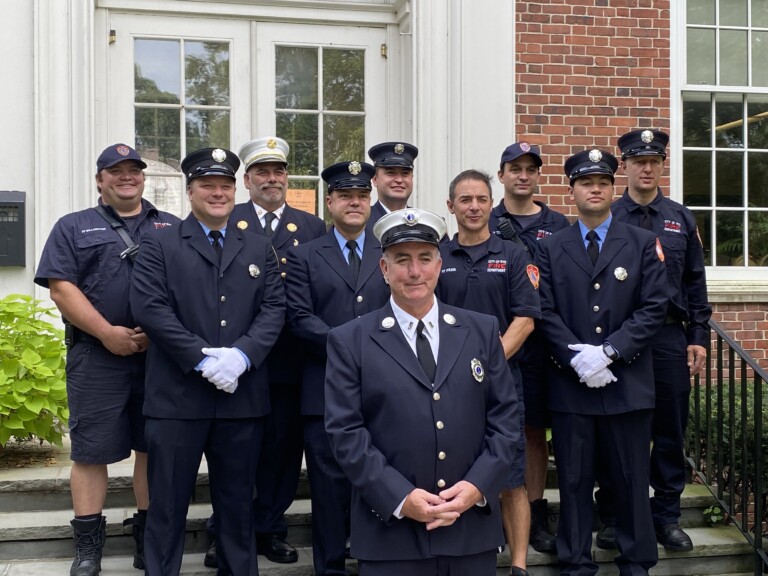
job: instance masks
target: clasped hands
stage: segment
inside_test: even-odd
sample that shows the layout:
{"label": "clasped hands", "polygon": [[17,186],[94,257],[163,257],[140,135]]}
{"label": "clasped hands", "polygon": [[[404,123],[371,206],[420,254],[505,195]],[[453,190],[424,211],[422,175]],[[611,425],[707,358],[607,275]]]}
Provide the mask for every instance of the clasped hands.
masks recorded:
{"label": "clasped hands", "polygon": [[462,480],[451,487],[443,490],[438,494],[434,494],[422,489],[417,488],[410,492],[401,508],[401,512],[404,516],[426,524],[426,529],[431,530],[444,526],[450,526],[459,518],[461,514],[483,500],[482,493],[472,483]]}
{"label": "clasped hands", "polygon": [[206,355],[200,366],[200,370],[203,377],[207,379],[216,386],[216,388],[228,393],[234,393],[238,386],[238,378],[246,370],[247,366],[242,354],[237,349],[221,347],[222,348],[203,348],[202,353]]}
{"label": "clasped hands", "polygon": [[591,388],[599,388],[617,380],[614,375],[608,367],[613,362],[604,352],[602,346],[598,346],[586,344],[569,344],[568,349],[578,352],[571,360],[570,364],[580,377],[580,381],[584,383]]}

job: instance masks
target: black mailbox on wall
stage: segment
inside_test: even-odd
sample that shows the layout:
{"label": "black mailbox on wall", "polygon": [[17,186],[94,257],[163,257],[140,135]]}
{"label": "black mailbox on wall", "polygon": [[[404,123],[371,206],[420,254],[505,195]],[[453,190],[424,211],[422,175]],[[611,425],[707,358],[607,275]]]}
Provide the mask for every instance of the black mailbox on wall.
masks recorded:
{"label": "black mailbox on wall", "polygon": [[25,266],[25,192],[13,191],[0,191],[0,266]]}

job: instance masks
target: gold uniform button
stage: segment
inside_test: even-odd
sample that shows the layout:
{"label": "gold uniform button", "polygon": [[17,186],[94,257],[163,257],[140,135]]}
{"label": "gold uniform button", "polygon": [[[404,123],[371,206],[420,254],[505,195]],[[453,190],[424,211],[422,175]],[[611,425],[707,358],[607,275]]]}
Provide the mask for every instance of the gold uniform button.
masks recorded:
{"label": "gold uniform button", "polygon": [[281,274],[281,278],[285,278],[286,276],[286,272],[282,272]]}
{"label": "gold uniform button", "polygon": [[437,421],[436,423],[436,427],[438,430],[442,430],[444,427],[444,423],[441,421]]}
{"label": "gold uniform button", "polygon": [[443,479],[439,479],[437,483],[437,486],[440,488],[444,488],[446,484],[446,483]]}
{"label": "gold uniform button", "polygon": [[446,456],[446,453],[442,451],[441,450],[438,454],[438,459],[441,460],[445,460]]}
{"label": "gold uniform button", "polygon": [[283,264],[287,264],[287,259],[283,257],[282,259],[281,257],[281,263]]}
{"label": "gold uniform button", "polygon": [[226,296],[222,295],[220,298],[221,303],[222,302],[226,302]]}
{"label": "gold uniform button", "polygon": [[598,312],[600,309],[601,308],[597,305],[593,306],[593,312]]}
{"label": "gold uniform button", "polygon": [[356,302],[361,303],[359,302],[363,302],[363,297],[362,295],[358,295],[356,298]]}
{"label": "gold uniform button", "polygon": [[601,287],[599,283],[595,283],[593,286],[593,287],[595,290],[599,290],[600,288]]}
{"label": "gold uniform button", "polygon": [[222,327],[226,327],[227,324],[226,320],[222,320],[220,323],[220,324]]}
{"label": "gold uniform button", "polygon": [[433,400],[438,401],[442,398],[438,392],[434,392],[436,393],[433,393]]}

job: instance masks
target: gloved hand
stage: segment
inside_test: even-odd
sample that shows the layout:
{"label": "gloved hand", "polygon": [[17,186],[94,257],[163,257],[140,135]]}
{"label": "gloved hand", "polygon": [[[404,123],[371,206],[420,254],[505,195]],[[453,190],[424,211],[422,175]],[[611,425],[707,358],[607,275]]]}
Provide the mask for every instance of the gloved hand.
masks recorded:
{"label": "gloved hand", "polygon": [[598,346],[586,344],[569,344],[568,349],[578,352],[572,359],[570,363],[583,381],[612,363],[612,361],[604,352],[602,346]]}
{"label": "gloved hand", "polygon": [[200,371],[201,373],[211,366],[216,363],[216,358],[209,356],[204,356],[204,359],[196,366],[195,370]]}
{"label": "gloved hand", "polygon": [[582,378],[581,381],[586,383],[589,388],[598,388],[606,386],[609,383],[617,381],[617,379],[610,369],[606,367],[596,373],[588,378]]}
{"label": "gloved hand", "polygon": [[225,384],[221,386],[217,385],[216,384],[217,389],[227,393],[234,393],[238,386],[238,381],[237,379],[233,382],[235,383]]}
{"label": "gloved hand", "polygon": [[215,358],[216,362],[211,365],[206,363],[205,368],[201,374],[220,389],[231,388],[231,393],[236,389],[239,376],[246,370],[247,366],[241,352],[234,348],[203,348],[202,352],[208,356]]}

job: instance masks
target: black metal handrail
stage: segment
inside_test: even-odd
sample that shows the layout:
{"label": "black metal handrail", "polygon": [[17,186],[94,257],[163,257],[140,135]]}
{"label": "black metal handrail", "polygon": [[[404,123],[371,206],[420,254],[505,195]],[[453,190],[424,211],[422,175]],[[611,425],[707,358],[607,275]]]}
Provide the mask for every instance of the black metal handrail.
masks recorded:
{"label": "black metal handrail", "polygon": [[709,489],[729,518],[755,550],[755,576],[768,570],[768,557],[764,548],[762,524],[766,516],[768,481],[764,478],[763,453],[763,406],[768,390],[768,373],[713,320],[709,324],[714,336],[714,352],[711,341],[707,349],[707,361],[704,374],[695,376],[692,392],[692,412],[689,421],[686,456],[695,476]]}

